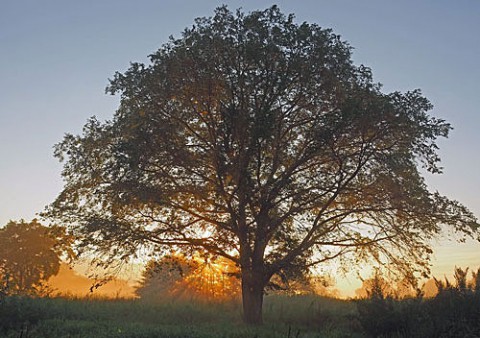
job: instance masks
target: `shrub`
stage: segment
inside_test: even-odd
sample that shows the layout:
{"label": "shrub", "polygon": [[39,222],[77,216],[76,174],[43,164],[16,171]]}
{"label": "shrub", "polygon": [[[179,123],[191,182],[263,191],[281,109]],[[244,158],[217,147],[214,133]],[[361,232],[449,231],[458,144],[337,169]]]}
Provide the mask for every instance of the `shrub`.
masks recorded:
{"label": "shrub", "polygon": [[374,276],[373,281],[368,292],[368,297],[357,301],[359,321],[366,333],[374,337],[423,337],[427,338],[450,337],[480,337],[480,301],[479,272],[473,274],[473,282],[468,284],[468,269],[455,268],[455,283],[451,283],[448,279],[444,281],[436,280],[438,293],[434,298],[425,299],[419,294],[416,298],[396,299],[390,295],[386,295],[381,283],[382,279],[378,275]]}

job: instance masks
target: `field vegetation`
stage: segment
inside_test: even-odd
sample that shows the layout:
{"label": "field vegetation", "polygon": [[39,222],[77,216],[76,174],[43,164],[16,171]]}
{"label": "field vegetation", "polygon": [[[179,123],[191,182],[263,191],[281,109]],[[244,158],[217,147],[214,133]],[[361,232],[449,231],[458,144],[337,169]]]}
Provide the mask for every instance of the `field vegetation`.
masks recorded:
{"label": "field vegetation", "polygon": [[354,302],[311,296],[266,296],[265,309],[265,324],[257,327],[246,326],[241,320],[241,303],[233,301],[219,303],[176,301],[171,300],[161,303],[138,300],[85,299],[9,297],[3,300],[0,310],[1,336],[6,337],[128,337],[277,337],[362,337],[361,328],[356,319],[357,311]]}
{"label": "field vegetation", "polygon": [[[217,8],[211,17],[198,18],[177,37],[172,37],[150,56],[148,64],[132,63],[125,73],[116,72],[105,91],[120,96],[120,105],[110,120],[88,119],[79,135],[67,133],[53,149],[62,166],[63,189],[39,216],[52,223],[44,227],[37,220],[12,222],[0,229],[0,337],[354,337],[480,337],[480,274],[456,268],[454,281],[434,280],[438,293],[429,299],[414,283],[418,276],[429,276],[433,241],[449,230],[461,241],[480,238],[480,222],[463,204],[429,190],[423,175],[442,173],[438,144],[453,129],[448,122],[429,114],[433,106],[420,90],[384,93],[369,67],[353,63],[352,46],[331,30],[312,23],[296,23],[294,14],[284,15],[277,6],[254,12],[231,11],[226,5]],[[366,282],[358,299],[340,300],[328,289],[329,276],[319,281],[313,270],[331,263],[337,263],[343,272],[369,266],[387,267],[394,278],[384,278],[378,273]],[[91,256],[94,280],[85,299],[55,293],[48,281],[58,275],[64,263]],[[120,272],[123,264],[144,259],[145,269],[133,299],[91,297],[95,290],[116,279],[102,270]]]}
{"label": "field vegetation", "polygon": [[265,298],[264,315],[264,324],[259,326],[248,326],[241,321],[241,304],[239,300],[219,301],[208,301],[197,299],[179,299],[166,297],[163,301],[144,299],[60,298],[33,298],[22,296],[3,296],[0,306],[0,336],[7,337],[223,337],[396,337],[478,337],[480,333],[480,285],[478,272],[469,275],[468,270],[457,268],[455,272],[455,281],[435,280],[439,292],[435,297],[425,298],[420,291],[415,297],[401,298],[389,289],[378,274],[368,283],[367,298],[344,300],[312,295],[270,295]]}

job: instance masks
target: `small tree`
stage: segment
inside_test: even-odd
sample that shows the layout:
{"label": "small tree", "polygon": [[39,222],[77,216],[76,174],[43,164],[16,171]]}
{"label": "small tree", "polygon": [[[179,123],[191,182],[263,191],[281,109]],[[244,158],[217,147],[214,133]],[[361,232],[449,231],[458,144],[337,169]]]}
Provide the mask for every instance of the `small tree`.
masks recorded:
{"label": "small tree", "polygon": [[236,298],[239,293],[240,287],[238,279],[238,268],[232,265],[232,263],[221,257],[204,257],[197,255],[192,259],[177,254],[164,256],[159,260],[153,260],[148,263],[144,272],[142,281],[137,290],[137,295],[147,300],[155,300],[159,301],[167,299],[194,299],[210,301],[217,301],[230,300]]}
{"label": "small tree", "polygon": [[360,288],[355,290],[356,297],[360,299],[366,299],[366,298],[382,300],[389,297],[393,298],[396,294],[396,290],[392,287],[392,283],[385,279],[381,271],[376,269],[371,278],[366,279],[362,280],[362,285]]}
{"label": "small tree", "polygon": [[142,275],[142,279],[140,284],[136,291],[137,295],[147,300],[158,300],[181,296],[182,295],[177,293],[177,287],[184,279],[187,276],[198,267],[198,262],[187,259],[183,256],[179,255],[168,255],[158,260],[151,260],[148,262]]}
{"label": "small tree", "polygon": [[24,221],[16,222],[11,221],[5,227],[0,229],[0,276],[3,286],[0,286],[5,294],[38,295],[44,290],[45,284],[48,278],[58,273],[62,255],[66,254],[66,257],[73,257],[73,252],[71,248],[72,241],[70,237],[66,235],[63,227],[52,227],[48,228],[43,226],[35,219],[28,223]]}
{"label": "small tree", "polygon": [[293,15],[285,16],[274,6],[263,11],[231,13],[226,7],[219,7],[212,18],[200,18],[177,39],[173,38],[150,57],[151,65],[134,63],[125,74],[116,73],[107,92],[121,94],[121,104],[112,121],[101,123],[93,118],[86,124],[82,136],[67,135],[56,147],[55,155],[65,162],[63,173],[65,187],[46,214],[71,226],[84,240],[83,244],[112,259],[124,258],[136,253],[141,245],[156,251],[198,249],[233,261],[241,270],[244,318],[247,323],[262,323],[263,291],[274,275],[287,276],[339,257],[388,261],[400,271],[426,270],[431,248],[425,243],[445,225],[469,235],[476,234],[478,225],[474,216],[460,204],[428,190],[417,165],[433,173],[440,173],[436,141],[438,137],[447,137],[450,124],[427,115],[432,106],[418,91],[384,94],[373,80],[369,67],[353,65],[350,46],[330,31],[309,23],[295,24]]}

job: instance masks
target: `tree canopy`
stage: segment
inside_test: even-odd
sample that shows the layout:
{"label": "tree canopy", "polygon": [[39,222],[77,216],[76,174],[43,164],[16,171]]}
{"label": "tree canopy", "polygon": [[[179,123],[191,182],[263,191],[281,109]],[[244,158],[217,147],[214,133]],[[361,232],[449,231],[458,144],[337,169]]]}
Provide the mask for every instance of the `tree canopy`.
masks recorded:
{"label": "tree canopy", "polygon": [[172,38],[150,57],[150,64],[133,63],[125,73],[117,73],[106,91],[121,94],[121,103],[112,120],[103,122],[91,117],[80,136],[68,134],[56,147],[55,155],[64,163],[64,189],[46,213],[73,228],[84,239],[83,244],[112,259],[128,257],[137,253],[139,247],[148,247],[155,253],[173,249],[188,253],[197,249],[231,260],[240,267],[245,320],[250,323],[261,322],[263,291],[273,276],[287,276],[335,258],[387,262],[401,271],[425,271],[431,249],[427,242],[445,227],[473,236],[477,233],[477,219],[461,204],[428,190],[419,166],[432,173],[441,173],[436,139],[449,136],[450,124],[428,114],[433,105],[418,91],[383,93],[368,67],[355,65],[351,59],[352,48],[331,30],[307,23],[296,24],[293,15],[284,15],[276,6],[252,13],[232,12],[225,6],[216,9],[213,17],[199,18],[177,38]]}
{"label": "tree canopy", "polygon": [[4,292],[8,294],[33,295],[41,295],[45,290],[45,283],[49,277],[57,274],[59,270],[62,256],[66,258],[74,256],[71,247],[71,238],[67,236],[63,227],[52,227],[48,228],[40,224],[37,220],[33,220],[29,223],[22,221],[16,222],[11,221],[4,227],[0,229],[0,279]]}

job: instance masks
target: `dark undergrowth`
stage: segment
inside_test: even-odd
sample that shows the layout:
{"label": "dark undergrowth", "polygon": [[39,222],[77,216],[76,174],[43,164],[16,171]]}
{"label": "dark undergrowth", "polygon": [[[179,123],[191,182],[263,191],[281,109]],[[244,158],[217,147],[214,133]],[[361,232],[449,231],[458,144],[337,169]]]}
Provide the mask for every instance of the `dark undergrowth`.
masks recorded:
{"label": "dark undergrowth", "polygon": [[381,288],[376,285],[370,291],[368,298],[357,301],[358,313],[359,320],[366,334],[372,337],[415,337],[430,338],[453,337],[466,338],[480,337],[480,280],[478,272],[473,274],[473,280],[468,284],[467,279],[467,271],[456,267],[455,274],[455,283],[451,283],[447,280],[443,281],[436,280],[438,294],[432,298],[424,298],[420,295],[414,298],[398,299],[390,295],[385,295]]}

